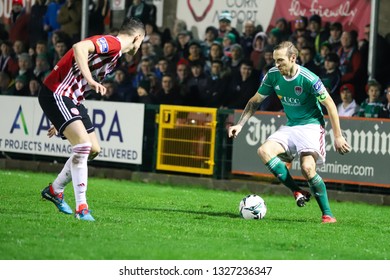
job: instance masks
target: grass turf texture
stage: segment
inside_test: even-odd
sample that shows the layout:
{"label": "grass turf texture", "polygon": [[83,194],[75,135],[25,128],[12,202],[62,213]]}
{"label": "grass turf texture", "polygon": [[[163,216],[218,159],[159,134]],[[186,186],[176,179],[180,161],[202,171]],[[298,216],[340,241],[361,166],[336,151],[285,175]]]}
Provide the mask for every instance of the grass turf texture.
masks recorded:
{"label": "grass turf texture", "polygon": [[[55,178],[55,174],[47,174],[2,170],[0,176],[0,259],[5,260],[69,260],[174,260],[232,260],[257,259],[280,260],[326,260],[330,259],[345,260],[379,260],[390,259],[390,245],[388,241],[390,234],[390,207],[378,206],[354,203],[338,203],[331,200],[331,206],[338,220],[337,224],[320,224],[321,213],[314,199],[305,208],[297,208],[293,197],[275,196],[260,194],[267,203],[268,211],[264,220],[243,220],[238,213],[239,201],[248,193],[231,192],[184,186],[171,186],[125,181],[89,178],[88,201],[97,222],[88,222],[76,220],[73,216],[59,213],[53,203],[40,199],[40,191]],[[66,201],[74,209],[73,189],[70,183],[65,191]]]}

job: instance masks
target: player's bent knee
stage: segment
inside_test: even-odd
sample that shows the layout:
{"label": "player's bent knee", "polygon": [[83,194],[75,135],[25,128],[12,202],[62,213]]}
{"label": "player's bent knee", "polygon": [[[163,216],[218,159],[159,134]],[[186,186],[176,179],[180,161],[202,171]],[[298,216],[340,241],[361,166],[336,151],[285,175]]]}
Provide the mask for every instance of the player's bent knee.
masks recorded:
{"label": "player's bent knee", "polygon": [[91,151],[92,144],[88,142],[80,144],[73,146],[73,150],[72,163],[77,166],[81,168],[82,167],[87,163],[88,158]]}
{"label": "player's bent knee", "polygon": [[310,178],[314,177],[315,171],[316,173],[315,169],[315,165],[303,163],[302,165],[301,163],[301,169],[302,175],[306,178]]}
{"label": "player's bent knee", "polygon": [[272,157],[269,152],[269,149],[263,145],[261,146],[257,149],[257,153],[264,163],[268,162]]}

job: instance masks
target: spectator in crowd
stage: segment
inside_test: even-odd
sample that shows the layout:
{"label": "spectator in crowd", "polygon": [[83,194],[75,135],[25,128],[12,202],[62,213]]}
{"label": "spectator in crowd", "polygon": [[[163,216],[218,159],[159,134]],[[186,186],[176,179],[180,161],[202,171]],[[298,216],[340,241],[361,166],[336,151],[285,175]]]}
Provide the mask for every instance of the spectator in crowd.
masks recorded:
{"label": "spectator in crowd", "polygon": [[158,57],[154,51],[153,47],[150,42],[143,42],[143,44],[141,46],[141,55],[142,53],[141,59],[146,59],[150,60],[153,67],[157,62],[158,60]]}
{"label": "spectator in crowd", "polygon": [[[38,41],[37,41],[34,48],[30,48],[29,50],[29,54],[31,57],[33,62],[35,63],[35,61],[37,56],[40,55],[45,55],[50,66],[50,68],[54,67],[51,64],[53,60],[53,57],[51,57],[49,52],[48,49],[48,45],[46,41],[44,40],[40,40]],[[35,67],[35,65],[34,63],[34,67]]]}
{"label": "spectator in crowd", "polygon": [[[51,64],[51,65],[55,66],[60,59],[64,56],[69,49],[70,48],[65,40],[64,40],[60,38],[55,42],[54,49],[54,51],[53,60]],[[53,36],[54,38],[54,35]]]}
{"label": "spectator in crowd", "polygon": [[17,60],[13,53],[12,44],[10,41],[2,41],[0,47],[1,54],[0,57],[0,71],[8,73],[12,78],[16,77],[19,68]]}
{"label": "spectator in crowd", "polygon": [[149,41],[157,57],[159,57],[163,56],[162,44],[161,35],[159,32],[153,32],[150,34]]}
{"label": "spectator in crowd", "polygon": [[48,59],[46,54],[38,54],[36,57],[35,62],[35,66],[33,72],[35,78],[36,78],[42,83],[48,74],[50,73],[51,69]]}
{"label": "spectator in crowd", "polygon": [[260,83],[258,76],[254,74],[252,62],[250,61],[243,61],[241,64],[240,70],[238,74],[231,77],[231,81],[228,87],[228,94],[224,100],[224,107],[231,109],[244,109],[248,101],[253,95],[253,94],[257,89]]}
{"label": "spectator in crowd", "polygon": [[47,33],[44,29],[44,19],[47,9],[46,0],[35,0],[35,2],[33,6],[32,4],[29,20],[28,27],[29,41],[29,45],[27,45],[31,48],[34,48],[37,42],[41,40],[43,40],[47,41]]}
{"label": "spectator in crowd", "polygon": [[231,15],[229,11],[222,11],[218,18],[219,25],[218,28],[218,34],[217,41],[221,43],[222,43],[223,40],[225,36],[231,29],[231,23],[232,19]]}
{"label": "spectator in crowd", "polygon": [[30,81],[28,85],[28,96],[37,97],[41,88],[42,84],[42,83],[38,78],[34,77],[30,80]]}
{"label": "spectator in crowd", "polygon": [[122,68],[120,67],[115,70],[113,79],[115,86],[115,90],[114,88],[115,95],[118,99],[118,101],[128,102],[132,102],[136,100],[136,92],[134,87],[132,87],[131,81],[128,74],[127,69]]}
{"label": "spectator in crowd", "polygon": [[15,82],[13,87],[13,91],[12,95],[17,96],[28,96],[29,94],[28,85],[29,81],[28,81],[26,76],[24,75],[19,75],[15,78]]}
{"label": "spectator in crowd", "polygon": [[218,42],[216,41],[211,45],[208,57],[206,57],[205,62],[205,68],[204,72],[208,75],[210,75],[211,71],[211,62],[215,60],[221,60],[224,64],[225,67],[229,60],[226,56],[224,60],[223,51],[222,45]]}
{"label": "spectator in crowd", "polygon": [[344,117],[349,117],[356,116],[360,109],[359,105],[358,105],[354,99],[355,91],[353,84],[348,84],[348,83],[342,85],[340,90],[341,102],[337,105],[338,115]]}
{"label": "spectator in crowd", "polygon": [[227,90],[229,76],[224,73],[224,66],[222,60],[213,60],[211,63],[211,70],[210,74],[207,78],[207,83],[206,90],[200,93],[201,105],[205,107],[209,107],[218,108],[222,106],[223,102],[224,96]]}
{"label": "spectator in crowd", "polygon": [[134,89],[138,88],[139,85],[142,80],[147,79],[150,74],[153,73],[153,64],[151,60],[147,58],[143,58],[140,63],[140,65],[139,69],[136,74],[134,78],[133,76],[132,83],[132,85]]}
{"label": "spectator in crowd", "polygon": [[330,26],[330,35],[327,41],[329,42],[330,46],[332,52],[336,52],[340,49],[341,45],[341,36],[343,32],[343,27],[341,23],[339,22],[333,22]]}
{"label": "spectator in crowd", "polygon": [[[154,71],[155,74],[158,80],[161,81],[162,77],[170,72],[168,72],[168,62],[166,58],[165,57],[161,57],[158,62]],[[173,74],[174,73],[169,73],[171,74]]]}
{"label": "spectator in crowd", "polygon": [[161,88],[156,94],[155,101],[156,99],[156,104],[181,105],[184,105],[181,97],[178,91],[175,87],[174,82],[174,78],[170,75],[166,75],[162,77],[161,84]]}
{"label": "spectator in crowd", "polygon": [[202,106],[202,104],[200,98],[201,93],[203,93],[208,90],[207,89],[207,84],[208,80],[207,77],[204,72],[204,66],[201,62],[197,60],[197,61],[190,62],[190,70],[192,75],[190,77],[187,83],[187,94],[184,100],[185,104],[189,106]]}
{"label": "spectator in crowd", "polygon": [[241,45],[239,44],[233,44],[231,48],[231,58],[227,66],[230,70],[231,74],[234,75],[238,74],[240,70],[240,66],[243,60],[244,60],[244,56]]}
{"label": "spectator in crowd", "polygon": [[22,53],[28,52],[27,51],[26,47],[23,42],[23,41],[20,40],[16,40],[13,42],[13,46],[12,46],[14,53],[16,57]]}
{"label": "spectator in crowd", "polygon": [[[161,87],[161,82],[154,73],[150,73],[147,78],[147,80],[149,84],[149,90],[148,92],[152,100],[152,103],[154,103],[154,98]],[[177,84],[174,78],[174,81],[175,89],[177,89]],[[166,75],[169,75],[173,77],[174,76],[170,73]]]}
{"label": "spectator in crowd", "polygon": [[341,38],[341,46],[337,53],[340,58],[340,64],[339,68],[341,72],[342,78],[342,83],[351,83],[355,85],[355,94],[356,101],[360,104],[365,98],[364,89],[365,77],[363,73],[361,53],[357,48],[357,43],[354,37],[351,32],[343,31]]}
{"label": "spectator in crowd", "polygon": [[381,115],[381,117],[388,118],[390,118],[390,84],[388,84],[386,89],[385,91],[384,102],[384,106],[383,111]]}
{"label": "spectator in crowd", "polygon": [[281,42],[281,33],[279,29],[277,28],[273,28],[267,35],[267,44],[273,47],[274,47]]}
{"label": "spectator in crowd", "polygon": [[324,68],[325,58],[331,51],[331,46],[328,41],[326,41],[321,44],[320,53],[315,55],[314,60],[315,63],[320,69],[321,72]]}
{"label": "spectator in crowd", "polygon": [[140,59],[140,52],[138,52],[134,55],[133,55],[129,53],[124,54],[120,59],[119,66],[120,67],[127,69],[128,74],[131,76],[136,74],[137,72]]}
{"label": "spectator in crowd", "polygon": [[116,84],[113,80],[107,79],[105,79],[102,83],[102,85],[107,89],[105,95],[101,96],[100,97],[99,99],[103,101],[113,101],[111,102],[123,101],[119,95],[118,96],[118,92],[116,89]]}
{"label": "spectator in crowd", "polygon": [[125,19],[126,18],[135,17],[139,18],[144,24],[150,20],[150,6],[147,4],[142,0],[133,0],[131,5],[128,8]]}
{"label": "spectator in crowd", "polygon": [[[137,98],[135,102],[139,103],[148,104],[153,104],[155,101],[153,97],[150,93],[150,87],[151,87],[150,83],[151,83],[149,79],[141,81],[141,82],[137,89]],[[161,82],[162,78],[160,81]]]}
{"label": "spectator in crowd", "polygon": [[51,45],[53,33],[54,32],[60,29],[60,25],[57,20],[57,16],[60,9],[63,4],[64,6],[65,0],[51,0],[49,4],[47,6],[47,10],[44,17],[44,23],[43,27],[46,32],[47,32],[48,36],[47,40]]}
{"label": "spectator in crowd", "polygon": [[232,33],[228,32],[227,34],[226,32],[222,42],[224,56],[231,58],[231,49],[232,45],[236,44],[236,36]]}
{"label": "spectator in crowd", "polygon": [[199,61],[203,66],[205,62],[205,60],[201,47],[200,43],[196,40],[194,39],[189,42],[188,47],[189,53],[188,57],[188,61],[191,63],[197,61]]}
{"label": "spectator in crowd", "polygon": [[308,29],[308,21],[307,17],[303,16],[297,16],[294,21],[293,19],[292,28],[292,33],[289,38],[289,42],[290,41],[296,45],[297,39],[299,37],[303,37],[310,38],[310,32]]}
{"label": "spectator in crowd", "polygon": [[222,44],[223,38],[224,40],[226,34],[229,33],[233,33],[235,37],[235,40],[239,40],[240,36],[239,32],[231,25],[232,19],[231,13],[228,11],[222,11],[219,16],[218,19],[219,24],[218,29],[218,36],[217,40],[221,42]]}
{"label": "spectator in crowd", "polygon": [[299,59],[298,63],[311,71],[317,75],[321,74],[320,73],[320,69],[316,64],[314,60],[314,58],[315,52],[313,48],[309,46],[303,46],[300,52],[299,53]]}
{"label": "spectator in crowd", "polygon": [[[328,92],[336,104],[340,103],[341,99],[340,98],[339,91],[341,83],[341,73],[339,69],[339,56],[333,52],[328,54],[325,58],[324,67],[321,71],[319,76],[321,79]],[[323,107],[323,112],[327,114],[325,106]],[[355,89],[352,90],[355,92]]]}
{"label": "spectator in crowd", "polygon": [[172,29],[171,36],[173,39],[177,39],[180,33],[182,33],[190,36],[190,32],[187,29],[187,25],[185,21],[180,19],[176,19],[174,22]]}
{"label": "spectator in crowd", "polygon": [[375,80],[369,80],[366,87],[367,89],[367,94],[368,98],[360,104],[360,109],[358,113],[359,118],[360,117],[373,118],[379,118],[383,112],[384,106],[382,102],[380,100],[381,88],[382,88],[380,83]]}
{"label": "spectator in crowd", "polygon": [[249,59],[253,50],[253,42],[256,34],[256,29],[254,21],[250,20],[246,20],[244,23],[244,28],[243,33],[240,37],[240,43],[242,47],[245,59]]}
{"label": "spectator in crowd", "polygon": [[29,31],[30,11],[31,7],[29,2],[26,8],[23,7],[23,0],[12,0],[12,9],[8,21],[9,39],[13,44],[17,39],[23,42],[25,46],[29,46],[29,36],[28,29]]}
{"label": "spectator in crowd", "polygon": [[177,49],[176,44],[173,40],[168,40],[170,41],[166,41],[163,46],[163,55],[166,60],[167,60],[168,64],[168,72],[173,73],[177,72],[176,71],[176,67],[177,63],[179,60],[177,53]]}
{"label": "spectator in crowd", "polygon": [[182,99],[184,99],[187,95],[188,90],[187,92],[188,87],[187,86],[190,76],[189,63],[188,61],[184,59],[180,59],[177,64],[176,71],[176,79],[175,83],[178,87],[179,92]]}
{"label": "spectator in crowd", "polygon": [[81,7],[81,0],[66,0],[65,4],[61,6],[61,7],[57,15],[57,21],[60,25],[60,29],[64,32],[71,38],[71,42],[74,43],[80,40],[80,32],[82,8]]}
{"label": "spectator in crowd", "polygon": [[144,0],[145,4],[147,4],[149,7],[149,22],[156,24],[157,22],[157,8],[155,4],[154,6],[154,0]]}
{"label": "spectator in crowd", "polygon": [[10,95],[13,93],[13,89],[14,81],[10,75],[10,74],[4,71],[0,71],[0,95]]}
{"label": "spectator in crowd", "polygon": [[203,42],[203,55],[204,57],[208,57],[209,56],[209,52],[212,45],[216,40],[218,37],[218,30],[216,27],[212,26],[208,26],[205,31],[205,34]]}
{"label": "spectator in crowd", "polygon": [[7,30],[6,29],[6,25],[5,27],[4,23],[0,22],[0,41],[4,41],[9,40],[9,34]]}
{"label": "spectator in crowd", "polygon": [[[269,46],[269,45],[264,47],[264,62],[265,62],[264,66],[260,69],[260,73],[263,73],[265,68],[266,70],[267,68],[267,72],[273,65],[274,67],[273,50],[273,46]],[[262,80],[262,76],[261,75],[260,81]]]}
{"label": "spectator in crowd", "polygon": [[253,64],[254,69],[260,71],[263,67],[265,63],[264,58],[264,49],[267,45],[267,36],[265,32],[258,32],[255,36],[252,43],[253,49],[249,57]]}
{"label": "spectator in crowd", "polygon": [[[375,79],[382,85],[386,85],[389,81],[389,73],[390,55],[388,51],[390,46],[384,37],[378,33],[376,34],[375,57]],[[362,61],[362,68],[367,70],[368,62],[368,58],[370,38],[370,24],[367,24],[364,28],[364,43],[360,46],[359,51],[361,53]]]}
{"label": "spectator in crowd", "polygon": [[134,88],[132,87],[127,70],[124,68],[120,67],[115,70],[114,78],[113,80],[115,85],[115,89],[114,93],[115,95],[118,99],[118,101],[127,102],[132,102],[136,100],[136,92]]}
{"label": "spectator in crowd", "polygon": [[34,76],[33,70],[33,66],[31,58],[28,53],[23,53],[19,55],[18,56],[18,65],[19,69],[17,75],[17,76],[22,77],[24,77],[26,80],[25,86],[27,86],[29,82]]}
{"label": "spectator in crowd", "polygon": [[107,0],[89,0],[89,6],[88,27],[88,37],[95,35],[104,34],[105,32],[105,22],[104,24],[105,19],[109,12],[109,1]]}
{"label": "spectator in crowd", "polygon": [[188,59],[189,51],[189,44],[191,37],[188,31],[180,31],[177,37],[177,52],[179,60],[181,58],[183,58]]}
{"label": "spectator in crowd", "polygon": [[322,19],[320,15],[314,14],[309,19],[309,23],[308,28],[310,32],[310,36],[315,53],[319,53],[320,51],[321,44],[328,39],[330,35],[328,30],[324,29],[322,26]]}
{"label": "spectator in crowd", "polygon": [[281,41],[287,41],[292,34],[289,22],[284,18],[283,17],[278,19],[277,19],[275,24],[275,28],[277,28],[280,32],[279,36]]}
{"label": "spectator in crowd", "polygon": [[145,26],[146,36],[145,34],[144,42],[148,42],[150,41],[150,37],[153,33],[157,33],[160,34],[159,30],[155,23],[149,22],[151,21],[147,21],[145,22]]}
{"label": "spectator in crowd", "polygon": [[55,65],[54,63],[56,52],[56,43],[59,41],[63,42],[65,44],[66,48],[69,48],[71,45],[71,40],[68,35],[64,32],[60,30],[57,30],[52,33],[50,42],[47,43],[47,50],[49,55],[48,56],[51,60],[51,65]]}

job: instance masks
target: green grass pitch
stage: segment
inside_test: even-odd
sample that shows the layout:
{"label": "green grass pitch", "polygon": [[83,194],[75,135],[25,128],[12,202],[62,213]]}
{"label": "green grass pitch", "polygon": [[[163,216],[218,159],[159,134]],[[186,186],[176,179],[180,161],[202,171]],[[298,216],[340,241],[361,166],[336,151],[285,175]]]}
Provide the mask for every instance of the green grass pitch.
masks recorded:
{"label": "green grass pitch", "polygon": [[[87,196],[90,207],[96,220],[94,223],[75,220],[73,216],[59,213],[52,203],[41,199],[40,192],[57,175],[40,173],[0,170],[0,260],[256,260],[390,260],[390,207],[331,201],[331,207],[338,220],[337,224],[320,224],[321,213],[314,199],[306,207],[297,208],[292,197],[260,194],[267,202],[268,211],[264,220],[245,220],[240,217],[238,211],[239,202],[248,193],[213,190],[200,187],[172,186],[126,181],[90,178]],[[74,208],[73,188],[70,183],[65,191],[66,199],[70,206]]]}

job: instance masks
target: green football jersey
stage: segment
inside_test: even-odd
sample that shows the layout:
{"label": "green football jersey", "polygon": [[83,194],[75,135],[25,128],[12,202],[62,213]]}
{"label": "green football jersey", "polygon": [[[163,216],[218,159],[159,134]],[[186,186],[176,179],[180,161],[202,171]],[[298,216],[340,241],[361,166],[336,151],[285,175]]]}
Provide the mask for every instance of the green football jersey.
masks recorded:
{"label": "green football jersey", "polygon": [[301,125],[314,123],[324,125],[324,120],[321,106],[317,98],[320,98],[320,92],[324,92],[325,88],[319,77],[305,67],[298,65],[298,70],[296,75],[289,80],[280,73],[277,67],[274,67],[269,70],[265,76],[258,90],[261,95],[268,96],[275,92],[282,103],[288,121],[286,125],[289,126]]}
{"label": "green football jersey", "polygon": [[380,102],[379,101],[375,102],[369,102],[369,100],[367,98],[361,105],[358,114],[358,116],[362,117],[371,118],[379,118],[380,113],[383,111],[384,105]]}

